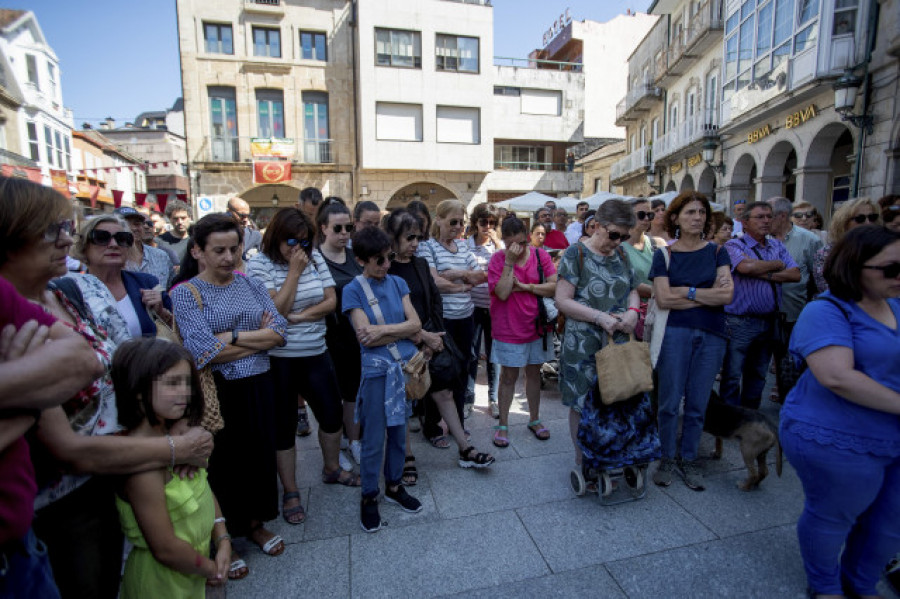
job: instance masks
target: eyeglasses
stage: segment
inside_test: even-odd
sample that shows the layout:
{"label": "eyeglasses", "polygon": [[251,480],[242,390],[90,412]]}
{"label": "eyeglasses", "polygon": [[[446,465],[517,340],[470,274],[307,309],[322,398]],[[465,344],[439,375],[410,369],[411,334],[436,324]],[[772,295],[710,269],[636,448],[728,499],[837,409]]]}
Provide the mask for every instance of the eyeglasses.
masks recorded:
{"label": "eyeglasses", "polygon": [[810,218],[814,217],[815,213],[815,211],[809,211],[807,212],[796,212],[792,213],[792,217],[799,219]]}
{"label": "eyeglasses", "polygon": [[65,220],[57,223],[54,223],[48,226],[44,234],[44,241],[52,243],[58,243],[62,233],[66,233],[68,236],[73,237],[75,230],[75,225],[73,220]]}
{"label": "eyeglasses", "polygon": [[885,223],[890,223],[898,216],[900,216],[900,206],[896,205],[892,205],[884,209],[882,213],[882,217]]}
{"label": "eyeglasses", "polygon": [[134,235],[130,232],[121,232],[112,233],[106,230],[94,229],[90,234],[89,241],[96,245],[106,247],[114,239],[117,245],[121,247],[132,247],[134,243]]}
{"label": "eyeglasses", "polygon": [[349,224],[337,224],[333,225],[332,230],[334,234],[340,234],[342,230],[347,233],[353,233],[355,229],[355,225],[351,223]]}
{"label": "eyeglasses", "polygon": [[851,220],[859,224],[862,224],[866,222],[866,220],[871,223],[875,223],[879,219],[879,215],[875,213],[867,215],[858,215],[854,216]]}
{"label": "eyeglasses", "polygon": [[447,222],[450,227],[454,227],[459,226],[463,224],[463,220],[461,219],[451,219]]}
{"label": "eyeglasses", "polygon": [[880,270],[882,273],[885,279],[894,279],[900,276],[900,262],[895,262],[882,266],[875,266],[863,265],[862,269]]}
{"label": "eyeglasses", "polygon": [[[478,221],[478,225],[481,226],[496,226],[497,222],[495,219],[481,218]],[[456,225],[451,225],[454,226]]]}
{"label": "eyeglasses", "polygon": [[310,244],[309,240],[306,238],[299,239],[295,238],[289,238],[284,242],[290,247],[294,247],[298,245],[302,248],[308,248]]}
{"label": "eyeglasses", "polygon": [[424,240],[424,236],[419,234],[410,234],[406,236],[406,241],[411,243],[414,239],[420,242]]}
{"label": "eyeglasses", "polygon": [[386,255],[381,255],[374,259],[377,266],[383,266],[386,261],[391,262],[395,260],[396,256],[396,252],[391,252]]}
{"label": "eyeglasses", "polygon": [[655,216],[655,212],[651,211],[652,212],[638,211],[637,210],[636,215],[637,220],[652,220]]}
{"label": "eyeglasses", "polygon": [[608,238],[612,241],[620,241],[624,242],[630,239],[630,234],[626,233],[621,233],[614,231],[610,231],[608,228],[604,227],[607,232]]}

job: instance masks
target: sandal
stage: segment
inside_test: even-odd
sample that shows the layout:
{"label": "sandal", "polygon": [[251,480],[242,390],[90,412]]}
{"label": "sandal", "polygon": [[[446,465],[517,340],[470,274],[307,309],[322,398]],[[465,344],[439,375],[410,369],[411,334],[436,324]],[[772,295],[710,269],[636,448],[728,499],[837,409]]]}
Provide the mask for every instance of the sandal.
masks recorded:
{"label": "sandal", "polygon": [[323,467],[322,476],[322,482],[325,484],[338,484],[350,487],[361,487],[361,477],[357,474],[346,472],[339,468],[329,473]]}
{"label": "sandal", "polygon": [[541,420],[538,419],[528,423],[528,428],[534,435],[538,439],[542,441],[548,440],[550,437],[550,431],[545,427],[541,424]]}
{"label": "sandal", "polygon": [[401,484],[405,486],[414,486],[417,484],[418,476],[417,469],[415,465],[415,456],[406,456],[404,462],[402,474]]}
{"label": "sandal", "polygon": [[[231,562],[228,572],[228,580],[239,580],[249,576],[249,570],[245,561],[238,557]],[[232,553],[233,558],[236,554]]]}
{"label": "sandal", "polygon": [[257,541],[255,537],[260,531],[264,531],[270,534],[272,534],[264,528],[262,524],[253,529],[249,536],[250,540],[257,544],[266,555],[274,557],[281,555],[284,551],[285,547],[283,538],[278,535],[273,535],[265,542],[261,544]]}
{"label": "sandal", "polygon": [[[304,509],[300,503],[300,492],[287,492],[289,493],[284,493],[282,501],[282,514],[284,521],[291,525],[298,525],[305,522],[306,516]],[[284,504],[294,499],[298,500],[298,505],[294,507],[288,508]],[[299,519],[295,517],[299,515]]]}
{"label": "sandal", "polygon": [[429,443],[434,447],[440,449],[446,449],[450,447],[450,443],[444,435],[439,435],[434,437],[428,438]]}
{"label": "sandal", "polygon": [[[466,447],[466,449],[459,451],[458,465],[462,468],[476,468],[478,469],[487,467],[494,463],[494,457],[489,454],[477,452],[477,450],[472,446]],[[476,452],[473,459],[472,452]]]}
{"label": "sandal", "polygon": [[501,448],[505,448],[509,446],[509,439],[503,435],[503,431],[508,431],[508,426],[503,425],[499,425],[493,427],[496,431],[493,437],[493,444],[497,447]]}

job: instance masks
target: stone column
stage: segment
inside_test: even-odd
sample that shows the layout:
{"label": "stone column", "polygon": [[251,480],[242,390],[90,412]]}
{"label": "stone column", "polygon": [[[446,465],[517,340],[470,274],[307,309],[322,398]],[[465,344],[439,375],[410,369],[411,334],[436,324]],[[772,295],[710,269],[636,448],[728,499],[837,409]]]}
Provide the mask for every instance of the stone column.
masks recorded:
{"label": "stone column", "polygon": [[734,202],[738,200],[744,200],[749,202],[754,200],[754,189],[752,185],[744,184],[732,184],[717,189],[717,198],[720,203],[724,204],[729,214],[733,214],[732,209]]}
{"label": "stone column", "polygon": [[831,188],[832,170],[828,167],[803,167],[793,170],[796,177],[796,201],[805,201],[813,205],[826,220],[830,220],[831,210]]}
{"label": "stone column", "polygon": [[785,176],[763,176],[756,179],[755,182],[758,186],[758,195],[757,199],[764,201],[772,197],[780,196],[784,196],[784,190]]}

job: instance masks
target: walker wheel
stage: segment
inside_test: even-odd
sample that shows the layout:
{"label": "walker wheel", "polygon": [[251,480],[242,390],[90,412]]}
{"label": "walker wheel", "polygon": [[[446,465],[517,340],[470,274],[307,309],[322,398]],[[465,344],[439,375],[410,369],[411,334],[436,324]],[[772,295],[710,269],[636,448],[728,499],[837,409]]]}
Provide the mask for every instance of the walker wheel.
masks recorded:
{"label": "walker wheel", "polygon": [[626,484],[633,490],[638,492],[642,490],[644,485],[644,476],[642,468],[631,466],[626,466],[623,473]]}
{"label": "walker wheel", "polygon": [[600,495],[603,497],[608,497],[612,493],[613,489],[611,478],[607,472],[601,473],[599,481],[600,485]]}
{"label": "walker wheel", "polygon": [[580,469],[573,469],[570,473],[570,483],[576,496],[581,496],[585,495],[587,487],[585,479]]}

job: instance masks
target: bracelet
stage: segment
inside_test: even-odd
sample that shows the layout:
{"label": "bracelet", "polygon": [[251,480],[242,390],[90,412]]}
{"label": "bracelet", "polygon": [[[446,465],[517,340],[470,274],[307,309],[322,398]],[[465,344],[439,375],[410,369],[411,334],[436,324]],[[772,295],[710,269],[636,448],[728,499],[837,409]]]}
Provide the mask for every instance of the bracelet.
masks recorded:
{"label": "bracelet", "polygon": [[170,435],[166,435],[167,440],[170,448],[170,455],[171,459],[170,468],[174,469],[176,462],[175,444],[174,440]]}
{"label": "bracelet", "polygon": [[200,568],[202,567],[203,563],[203,557],[199,552],[195,554],[195,567],[199,569]]}
{"label": "bracelet", "polygon": [[236,346],[238,342],[238,337],[239,333],[237,329],[233,329],[232,332],[231,345],[232,345]]}
{"label": "bracelet", "polygon": [[214,524],[220,523],[224,523],[226,522],[226,518],[222,517],[220,517],[214,519]]}
{"label": "bracelet", "polygon": [[217,546],[224,540],[231,540],[231,535],[227,533],[226,533],[216,538],[215,543],[216,547]]}

